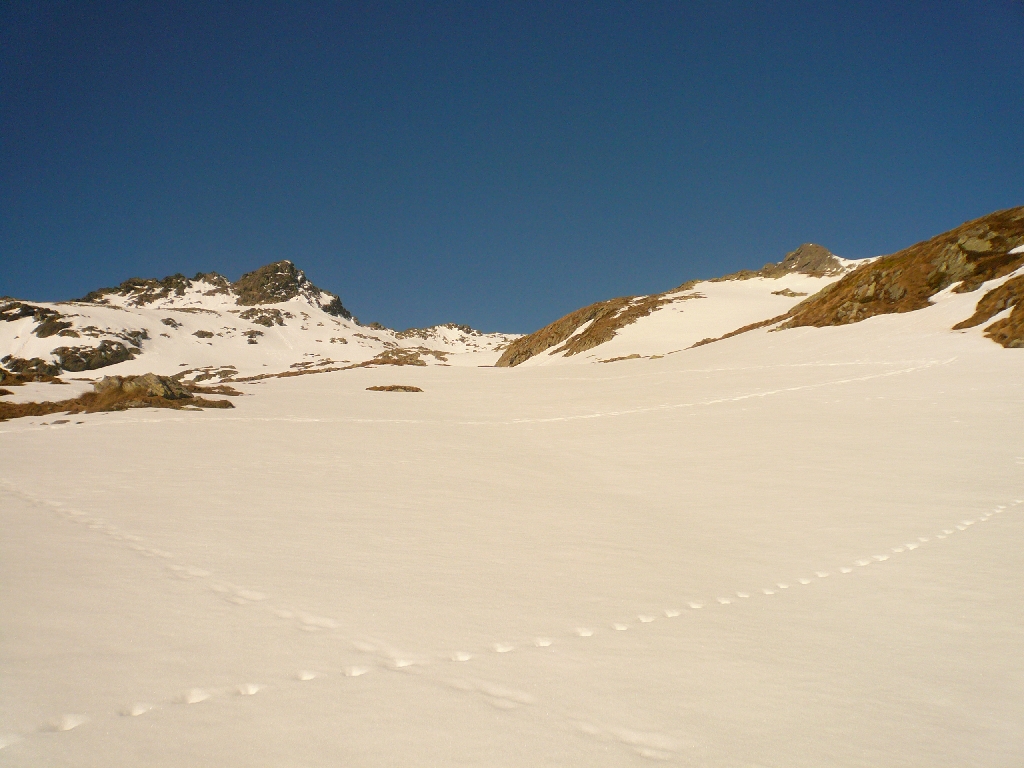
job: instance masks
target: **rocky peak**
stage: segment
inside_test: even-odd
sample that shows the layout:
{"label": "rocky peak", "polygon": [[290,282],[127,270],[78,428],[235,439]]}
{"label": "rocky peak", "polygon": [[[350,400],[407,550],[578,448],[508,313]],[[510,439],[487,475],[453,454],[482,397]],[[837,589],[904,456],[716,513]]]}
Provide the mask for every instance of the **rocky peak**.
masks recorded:
{"label": "rocky peak", "polygon": [[127,306],[144,306],[159,301],[180,298],[191,292],[201,292],[203,296],[224,295],[233,296],[239,306],[251,306],[280,303],[300,297],[331,315],[350,319],[351,315],[337,296],[323,291],[311,283],[291,261],[281,260],[245,274],[233,284],[217,272],[199,273],[190,279],[181,274],[176,274],[160,279],[131,278],[112,288],[104,288],[90,292],[79,301],[100,304],[109,304],[112,297],[123,297]]}
{"label": "rocky peak", "polygon": [[765,270],[774,273],[766,276],[773,276],[777,273],[787,274],[794,272],[812,275],[824,275],[837,274],[843,272],[843,266],[836,256],[825,247],[812,243],[805,243],[786,255],[784,259],[777,265],[766,265]]}
{"label": "rocky peak", "polygon": [[231,286],[239,304],[246,306],[280,303],[300,296],[329,314],[351,319],[351,314],[344,308],[339,298],[323,291],[311,283],[302,271],[296,268],[292,262],[283,260],[265,266],[245,274]]}

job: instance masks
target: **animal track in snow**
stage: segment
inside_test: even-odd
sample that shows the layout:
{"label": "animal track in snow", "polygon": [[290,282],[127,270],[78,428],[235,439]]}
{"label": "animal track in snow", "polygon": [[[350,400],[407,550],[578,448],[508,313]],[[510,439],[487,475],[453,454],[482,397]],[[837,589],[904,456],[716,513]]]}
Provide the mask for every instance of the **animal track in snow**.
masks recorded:
{"label": "animal track in snow", "polygon": [[89,718],[83,714],[65,714],[58,720],[51,724],[51,730],[62,732],[72,730],[88,722]]}
{"label": "animal track in snow", "polygon": [[204,689],[198,688],[192,688],[180,697],[181,704],[182,703],[190,705],[200,703],[206,701],[210,698],[210,693]]}
{"label": "animal track in snow", "polygon": [[[122,531],[100,519],[58,503],[42,501],[25,494],[18,494],[35,503],[46,504],[67,518],[121,542],[130,550],[152,556],[172,558],[171,554],[146,545],[139,537]],[[206,580],[210,589],[233,600],[245,602],[260,602],[267,599],[267,594],[222,581],[211,581],[213,574],[205,569],[171,562],[167,567],[178,578]],[[658,734],[641,744],[639,732],[617,729],[605,729],[603,737],[613,738],[634,748],[637,753],[646,757],[668,759],[674,755],[669,742],[658,742]],[[240,696],[251,696],[263,690],[263,684],[244,683],[233,687],[217,690],[193,688],[169,703],[194,704],[208,700],[212,696],[234,693]],[[473,689],[487,697],[494,706],[506,708],[533,701],[530,695],[487,684],[479,684]],[[268,608],[280,618],[295,621],[305,628],[335,630],[339,623],[329,618],[272,605]],[[943,539],[1003,512],[1008,507],[1000,505],[990,512],[981,513],[974,519],[966,519],[936,535],[933,540]],[[392,656],[391,661],[381,660],[376,668],[400,670],[425,662],[404,656]],[[50,726],[50,730],[63,731],[78,727],[88,722],[86,715],[66,715]],[[912,552],[934,538],[920,536],[916,542],[909,542],[891,549],[892,555]],[[137,717],[154,709],[154,705],[137,703],[120,712],[126,716]],[[368,674],[373,666],[350,666],[343,669],[344,677],[356,677]],[[353,647],[365,653],[381,654],[381,650],[375,644],[352,640]],[[889,553],[854,561],[859,567],[891,559]],[[469,661],[479,657],[460,650],[451,656],[452,660]],[[508,653],[514,649],[513,645],[495,642],[491,647],[497,653]],[[313,672],[301,671],[292,680],[308,681],[318,676]],[[551,638],[537,637],[532,644],[538,648],[550,647]],[[657,618],[651,614],[637,614],[636,619],[642,624],[652,623]],[[575,631],[579,637],[591,637],[595,633],[590,628],[580,627]],[[0,737],[0,749],[7,745],[19,735]],[[679,616],[681,611],[665,608],[664,615],[669,618]],[[615,622],[612,627],[621,631],[629,628],[630,624]],[[689,603],[691,609],[704,608],[705,602],[693,601]],[[728,605],[736,601],[732,598],[717,598],[719,604]],[[735,596],[742,599],[750,596],[750,592],[736,591]],[[829,571],[814,571],[817,578],[827,578]],[[844,566],[837,569],[839,573],[850,573],[854,569]],[[799,584],[809,585],[814,580],[800,577]],[[763,595],[775,595],[774,589],[761,589]],[[778,589],[788,589],[789,583],[779,582]],[[1013,507],[1024,502],[1014,499]]]}

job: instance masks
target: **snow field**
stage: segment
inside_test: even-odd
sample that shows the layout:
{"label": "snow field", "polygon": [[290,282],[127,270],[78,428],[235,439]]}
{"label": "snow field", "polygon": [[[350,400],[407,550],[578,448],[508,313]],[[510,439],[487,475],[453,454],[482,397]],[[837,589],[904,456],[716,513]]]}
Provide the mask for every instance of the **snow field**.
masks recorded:
{"label": "snow field", "polygon": [[[141,411],[76,417],[82,424],[31,418],[0,425],[1,614],[5,617],[0,656],[0,760],[11,765],[640,765],[650,761],[707,766],[1010,766],[1019,762],[1024,735],[1024,669],[1018,575],[1024,543],[1020,358],[975,334],[949,333],[944,302],[930,310],[838,328],[750,334],[669,357],[608,365],[358,370],[249,384],[231,413]],[[415,383],[422,395],[365,392],[380,383]]]}

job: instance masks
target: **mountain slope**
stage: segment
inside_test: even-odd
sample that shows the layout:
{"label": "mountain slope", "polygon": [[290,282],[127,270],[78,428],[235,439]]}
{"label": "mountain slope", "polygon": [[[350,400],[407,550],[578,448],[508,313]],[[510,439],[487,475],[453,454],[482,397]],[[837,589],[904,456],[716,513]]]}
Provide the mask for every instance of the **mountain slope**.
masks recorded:
{"label": "mountain slope", "polygon": [[587,306],[511,343],[498,361],[499,366],[562,361],[589,351],[578,360],[608,362],[626,358],[657,357],[768,326],[781,330],[807,326],[822,327],[853,323],[883,314],[914,312],[931,306],[945,290],[964,295],[984,289],[971,318],[954,318],[946,328],[960,332],[993,320],[981,332],[1004,347],[1024,347],[1024,275],[1018,274],[1024,266],[1024,206],[998,211],[890,255],[857,261],[842,260],[816,244],[804,244],[779,263],[706,281],[692,281],[662,294],[612,299]]}
{"label": "mountain slope", "polygon": [[[780,327],[787,328],[806,326],[820,327],[858,322],[879,314],[911,312],[929,306],[933,296],[951,286],[955,293],[975,292],[986,283],[1007,276],[1024,266],[1024,206],[996,212],[964,224],[954,229],[890,255],[884,256],[844,277],[828,289],[802,303]],[[996,312],[1016,304],[1021,294],[1019,281],[1009,288],[998,288],[998,297],[987,294],[980,298],[977,321],[959,328],[971,327],[993,317]],[[1024,345],[1024,337],[1014,336],[1012,330],[1003,346]],[[1016,328],[1024,318],[1017,318],[1012,325]],[[985,314],[990,304],[993,311]]]}
{"label": "mountain slope", "polygon": [[336,296],[318,288],[289,261],[280,261],[246,274],[233,283],[217,273],[201,273],[190,279],[178,274],[158,280],[133,278],[115,287],[94,291],[77,301],[49,303],[0,300],[0,362],[7,371],[41,377],[103,369],[104,373],[178,372],[179,376],[226,379],[286,371],[318,370],[331,367],[373,364],[407,365],[492,363],[501,347],[515,336],[483,333],[455,324],[397,332],[379,325],[361,326]]}
{"label": "mountain slope", "polygon": [[[535,332],[512,342],[496,364],[502,367],[517,366],[546,352],[546,358],[569,358],[600,346],[603,358],[661,355],[680,350],[708,337],[721,335],[741,326],[785,313],[804,296],[816,292],[852,269],[856,263],[837,257],[821,246],[808,243],[791,252],[779,263],[769,263],[759,270],[746,270],[707,281],[690,281],[664,293],[635,297],[621,297],[596,303],[575,311]],[[642,331],[632,325],[643,318]],[[594,354],[585,359],[594,360],[600,356]]]}

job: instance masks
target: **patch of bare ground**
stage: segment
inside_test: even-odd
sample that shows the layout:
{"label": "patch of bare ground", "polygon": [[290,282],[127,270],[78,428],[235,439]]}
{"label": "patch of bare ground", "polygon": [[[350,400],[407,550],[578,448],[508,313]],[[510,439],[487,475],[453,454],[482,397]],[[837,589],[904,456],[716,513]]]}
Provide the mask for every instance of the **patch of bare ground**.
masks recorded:
{"label": "patch of bare ground", "polygon": [[956,330],[960,330],[977,326],[1006,310],[1012,308],[1011,314],[985,328],[985,336],[1007,348],[1024,348],[1024,274],[1011,279],[994,289],[986,293],[978,303],[974,315],[952,327]]}
{"label": "patch of bare ground", "polygon": [[747,325],[718,337],[703,339],[693,344],[690,348],[694,348],[719,341],[757,329],[767,327],[786,319],[789,313]]}
{"label": "patch of bare ground", "polygon": [[[665,293],[636,297],[620,297],[596,303],[577,310],[535,332],[512,341],[497,362],[495,367],[512,367],[522,363],[540,353],[555,347],[549,354],[563,353],[567,357],[589,350],[612,339],[620,329],[650,314],[663,305],[689,299],[704,298],[701,294],[684,294],[697,283],[693,280]],[[576,333],[583,325],[588,325],[582,332]]]}
{"label": "patch of bare ground", "polygon": [[[41,372],[33,370],[26,371],[6,370],[0,366],[0,384],[8,386],[21,386],[27,383],[36,382],[59,384],[67,384],[63,381],[55,375],[45,372]],[[4,358],[0,362],[9,363],[11,359],[18,360],[18,358]],[[39,360],[40,363],[44,362]]]}
{"label": "patch of bare ground", "polygon": [[424,392],[421,388],[409,385],[378,385],[365,388],[369,391],[388,392]]}
{"label": "patch of bare ground", "polygon": [[770,292],[775,295],[794,298],[809,295],[805,292],[797,292],[788,288],[782,289],[782,290]]}
{"label": "patch of bare ground", "polygon": [[7,403],[0,400],[0,422],[16,418],[63,413],[73,414],[123,410],[145,407],[177,409],[234,408],[228,400],[208,400],[193,393],[234,395],[241,394],[229,387],[203,387],[183,385],[172,378],[149,373],[139,376],[105,377],[95,384],[94,391],[69,400],[25,403]]}
{"label": "patch of bare ground", "polygon": [[259,381],[274,378],[283,378],[341,371],[380,365],[391,365],[400,366],[405,365],[426,366],[427,362],[422,359],[421,355],[433,356],[443,364],[447,359],[445,352],[423,348],[406,349],[396,348],[386,350],[368,360],[345,366],[331,366],[293,370],[275,373],[260,374],[246,377],[232,378],[233,382],[241,383]]}
{"label": "patch of bare ground", "polygon": [[820,327],[853,323],[880,314],[909,312],[929,306],[931,296],[956,283],[955,292],[974,291],[985,282],[1007,275],[1024,264],[1024,253],[1009,253],[1024,242],[1024,207],[1016,207],[987,215],[893,254],[882,257],[853,271],[795,307],[781,328],[808,326]]}
{"label": "patch of bare ground", "polygon": [[609,363],[627,360],[635,359],[639,359],[642,357],[638,353],[634,353],[629,355],[616,357],[600,360],[597,362],[604,363]]}

